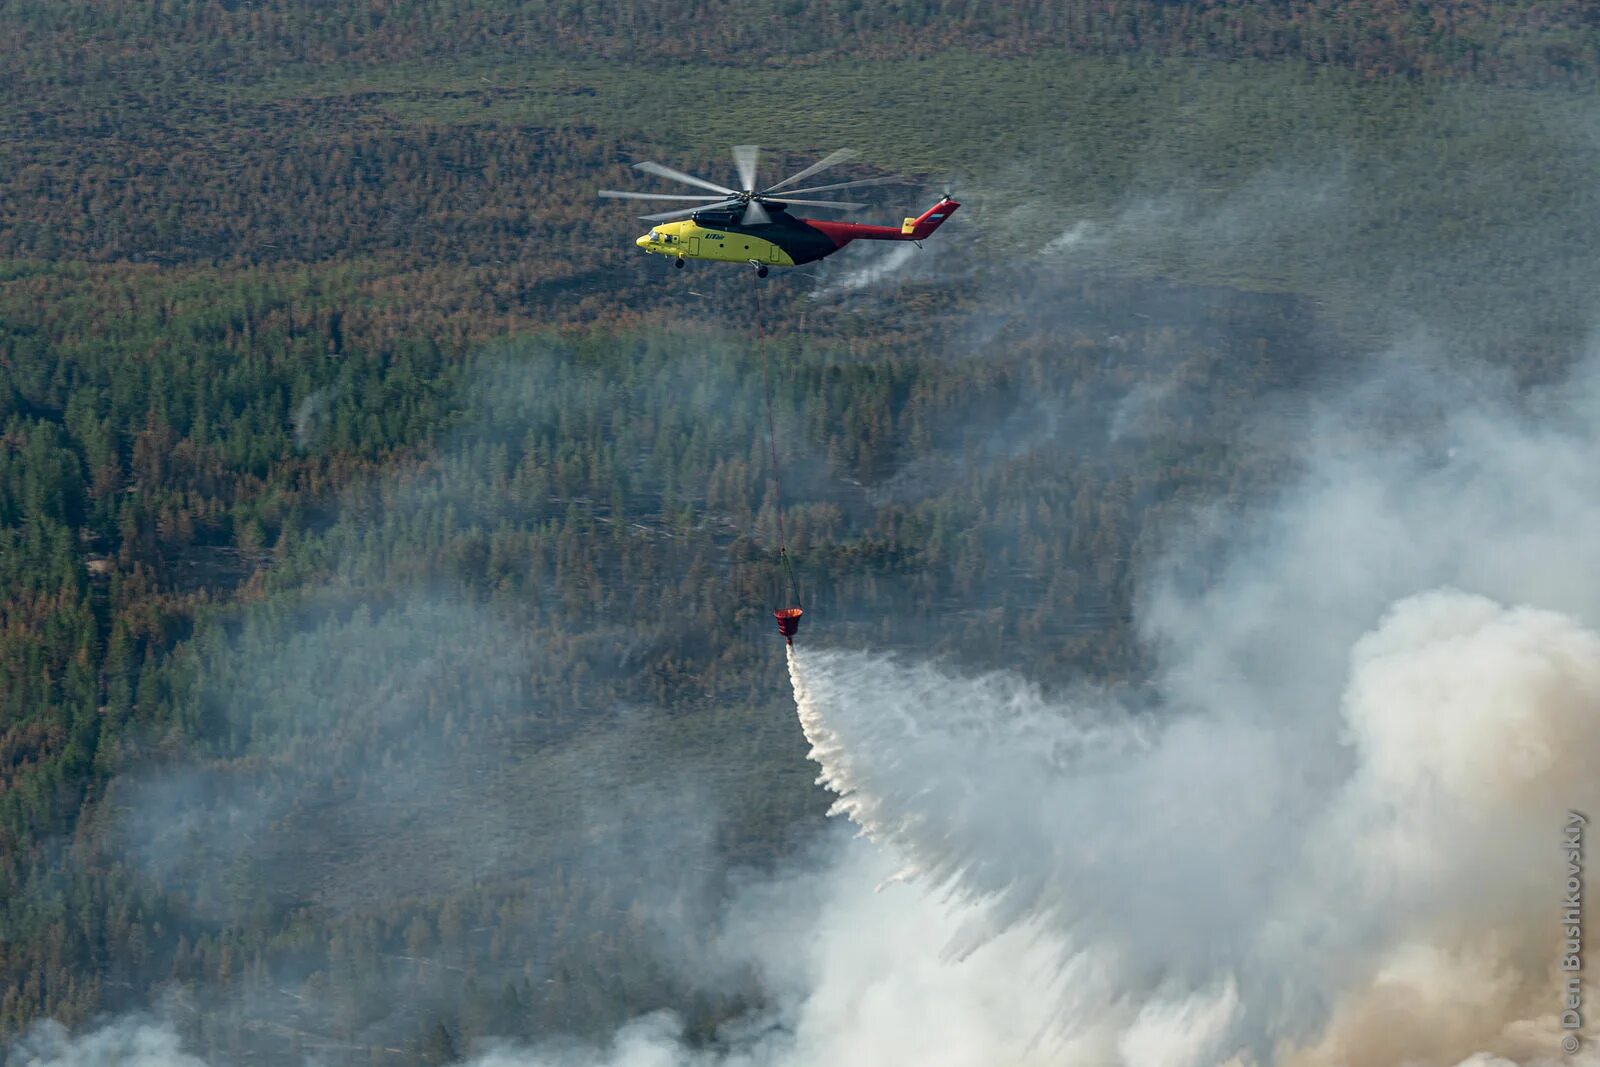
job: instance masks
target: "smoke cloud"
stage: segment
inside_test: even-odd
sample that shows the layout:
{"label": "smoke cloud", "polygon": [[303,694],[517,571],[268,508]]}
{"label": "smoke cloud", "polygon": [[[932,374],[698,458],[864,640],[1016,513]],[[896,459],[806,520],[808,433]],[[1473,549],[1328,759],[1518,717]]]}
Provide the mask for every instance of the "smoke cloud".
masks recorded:
{"label": "smoke cloud", "polygon": [[36,1026],[20,1041],[9,1049],[7,1062],[22,1067],[204,1067],[204,1062],[182,1050],[177,1033],[169,1024],[131,1017],[102,1027],[74,1040],[58,1022],[46,1021]]}
{"label": "smoke cloud", "polygon": [[879,281],[899,274],[912,264],[920,250],[913,244],[897,244],[889,246],[888,251],[863,253],[862,258],[869,259],[867,263],[848,269],[837,278],[829,281],[812,294],[813,299],[822,300],[864,288]]}
{"label": "smoke cloud", "polygon": [[[1382,447],[1352,447],[1382,419],[1395,377],[1358,388],[1319,418],[1305,474],[1270,510],[1219,524],[1177,550],[1143,597],[1142,633],[1163,655],[1155,710],[1087,692],[1052,700],[1016,673],[965,679],[933,666],[853,652],[804,652],[790,661],[801,718],[839,812],[909,864],[914,881],[971,909],[946,950],[958,960],[999,932],[1030,926],[1057,944],[1061,998],[1055,1017],[1077,1056],[1125,1063],[1453,1064],[1574,1062],[1559,1055],[1561,835],[1570,811],[1593,812],[1600,789],[1600,638],[1594,627],[1597,502],[1594,371],[1589,368],[1521,408],[1441,381],[1427,383],[1456,407]],[[1201,540],[1226,544],[1224,564],[1197,565]]]}
{"label": "smoke cloud", "polygon": [[[862,835],[819,866],[746,887],[726,919],[713,954],[759,973],[770,1006],[708,1047],[690,1047],[672,1016],[639,1019],[603,1046],[483,1049],[481,1065],[761,1065],[991,1062],[1065,1064],[1489,1067],[1600,1063],[1591,1047],[1567,1057],[1559,1049],[1565,825],[1600,800],[1600,634],[1596,634],[1596,375],[1586,366],[1560,388],[1514,404],[1495,376],[1449,375],[1393,361],[1311,420],[1302,473],[1270,505],[1232,516],[1201,515],[1144,588],[1140,631],[1160,656],[1153,696],[1137,700],[1094,690],[1047,694],[1020,669],[970,677],[933,663],[805,646],[790,661],[798,712],[825,782]],[[1433,409],[1396,433],[1392,398],[1425,387]]]}
{"label": "smoke cloud", "polygon": [[1592,807],[1598,787],[1586,770],[1600,745],[1600,637],[1564,616],[1445,590],[1406,598],[1354,648],[1335,740],[1206,707],[1158,724],[1090,702],[1055,704],[1012,674],[970,679],[856,652],[807,653],[791,661],[802,719],[838,805],[871,838],[910,858],[917,881],[969,903],[972,911],[945,948],[960,959],[1001,930],[1024,924],[1053,935],[1061,965],[1062,1001],[1055,1016],[1079,1056],[1142,1064],[1241,1062],[1454,1064],[1481,1044],[1522,1058],[1554,1051],[1560,943],[1554,921],[1564,875],[1556,844],[1567,806]]}

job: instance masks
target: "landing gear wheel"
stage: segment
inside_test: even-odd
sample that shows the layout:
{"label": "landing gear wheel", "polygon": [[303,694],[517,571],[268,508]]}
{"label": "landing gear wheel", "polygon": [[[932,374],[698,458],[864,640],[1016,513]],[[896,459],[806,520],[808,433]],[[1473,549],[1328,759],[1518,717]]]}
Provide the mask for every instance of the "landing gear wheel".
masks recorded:
{"label": "landing gear wheel", "polygon": [[764,265],[757,268],[756,273],[758,278],[764,278],[768,276],[769,270],[767,266]]}
{"label": "landing gear wheel", "polygon": [[681,270],[685,265],[685,260],[680,257],[674,260],[674,267]]}

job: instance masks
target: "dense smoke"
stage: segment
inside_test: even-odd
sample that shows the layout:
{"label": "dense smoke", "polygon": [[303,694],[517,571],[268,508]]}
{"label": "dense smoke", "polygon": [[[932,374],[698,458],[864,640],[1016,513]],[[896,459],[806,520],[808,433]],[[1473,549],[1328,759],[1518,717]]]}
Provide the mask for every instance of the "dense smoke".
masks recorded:
{"label": "dense smoke", "polygon": [[1560,941],[1552,917],[1565,878],[1557,844],[1568,804],[1589,810],[1600,788],[1585,771],[1600,747],[1600,638],[1563,616],[1448,590],[1405,599],[1352,652],[1338,738],[1320,736],[1306,725],[1252,721],[1223,706],[1203,707],[1159,724],[1102,707],[1052,704],[1015,676],[967,679],[857,653],[806,653],[792,662],[802,717],[840,807],[873,838],[908,856],[919,881],[973,902],[968,924],[947,946],[957,959],[1012,924],[1032,924],[1059,944],[1062,999],[1055,1017],[1075,1058],[1145,1064],[1216,1063],[1235,1053],[1285,1051],[1280,1062],[1453,1064],[1481,1045],[1520,1057],[1554,1049]]}
{"label": "dense smoke", "polygon": [[947,947],[959,958],[997,932],[1027,923],[1058,942],[1061,998],[1055,1018],[1076,1057],[1128,1063],[1458,1064],[1479,1053],[1531,1064],[1558,1059],[1562,943],[1557,912],[1567,875],[1560,839],[1570,811],[1596,811],[1600,749],[1600,636],[1593,631],[1599,518],[1593,372],[1519,411],[1430,382],[1462,406],[1391,446],[1355,449],[1362,429],[1383,418],[1383,389],[1369,383],[1322,420],[1307,473],[1271,512],[1215,530],[1231,548],[1220,578],[1197,589],[1182,553],[1146,596],[1142,631],[1164,655],[1155,715],[1090,693],[1051,702],[1017,674],[965,680],[933,667],[847,652],[805,652],[791,661],[801,718],[841,812],[906,861],[919,884],[969,904],[969,922]]}
{"label": "dense smoke", "polygon": [[9,1057],[0,1056],[0,1061],[17,1064],[21,1067],[204,1067],[204,1062],[183,1050],[178,1036],[170,1025],[136,1017],[130,1017],[99,1028],[79,1038],[73,1039],[59,1023],[46,1021],[36,1026],[20,1041],[5,1052]]}
{"label": "dense smoke", "polygon": [[[819,873],[746,892],[728,923],[727,951],[758,962],[775,1004],[769,1026],[702,1053],[685,1049],[668,1019],[642,1022],[604,1049],[499,1050],[485,1062],[512,1064],[1068,1063],[1501,1066],[1599,1062],[1592,1050],[1561,1056],[1563,832],[1575,812],[1596,811],[1600,723],[1600,642],[1593,610],[1599,523],[1594,374],[1586,368],[1562,388],[1513,407],[1493,380],[1463,386],[1412,368],[1369,379],[1315,419],[1305,472],[1268,510],[1197,526],[1144,596],[1142,632],[1162,656],[1155,706],[1089,691],[1049,698],[1017,671],[977,677],[869,653],[804,649],[790,660],[800,717],[838,806],[877,847],[854,844]],[[1400,390],[1426,386],[1440,406],[1408,431],[1371,446]],[[1199,583],[1196,560],[1218,541],[1229,547]]]}

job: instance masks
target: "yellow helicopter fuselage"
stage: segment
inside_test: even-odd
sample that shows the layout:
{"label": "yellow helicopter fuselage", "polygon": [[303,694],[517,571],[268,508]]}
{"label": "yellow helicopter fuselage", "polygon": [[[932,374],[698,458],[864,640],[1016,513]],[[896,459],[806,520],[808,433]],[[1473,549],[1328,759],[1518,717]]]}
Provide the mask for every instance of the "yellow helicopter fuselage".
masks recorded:
{"label": "yellow helicopter fuselage", "polygon": [[741,217],[742,211],[705,211],[685,220],[662,222],[634,242],[640,249],[675,259],[680,267],[687,258],[753,264],[763,276],[768,266],[794,266],[818,261],[856,240],[921,241],[932,233],[960,205],[947,196],[918,217],[904,219],[899,227],[881,226],[797,217],[778,207],[769,208],[765,221],[747,225]]}
{"label": "yellow helicopter fuselage", "polygon": [[636,245],[645,251],[671,257],[790,266],[795,265],[795,259],[775,242],[748,233],[734,232],[706,227],[691,219],[660,224],[636,240]]}

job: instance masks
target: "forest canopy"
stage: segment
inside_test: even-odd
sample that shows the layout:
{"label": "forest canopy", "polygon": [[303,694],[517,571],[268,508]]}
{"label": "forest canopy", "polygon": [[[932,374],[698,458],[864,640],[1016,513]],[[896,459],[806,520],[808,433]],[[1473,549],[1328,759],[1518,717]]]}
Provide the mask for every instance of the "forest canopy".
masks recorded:
{"label": "forest canopy", "polygon": [[[762,298],[790,544],[807,599],[807,639],[923,652],[982,669],[1024,660],[1045,687],[1141,688],[1151,664],[1134,622],[1142,581],[1197,510],[1251,508],[1294,468],[1289,443],[1249,427],[1291,411],[1399,334],[1460,342],[1472,365],[1530,386],[1557,380],[1585,332],[1600,246],[1591,99],[1600,63],[1600,20],[1590,3],[1103,2],[1043,3],[601,3],[42,0],[1,6],[0,135],[0,1046],[47,1017],[73,1026],[177,992],[207,1006],[186,1024],[198,1052],[238,1062],[312,1053],[378,1062],[446,1062],[482,1036],[595,1035],[656,1007],[678,1010],[698,1040],[760,999],[755,984],[696,989],[662,963],[640,900],[658,893],[704,924],[737,871],[777,865],[813,840],[826,808],[793,718],[770,614],[778,579],[763,380],[745,271],[660,270],[631,246],[642,225],[593,190],[627,186],[643,157],[720,176],[732,142],[772,144],[774,169],[851,143],[867,176],[903,174],[870,208],[889,221],[952,186],[968,206],[903,269],[855,247],[820,271],[770,278]],[[1181,562],[1203,583],[1213,557],[1192,544]],[[609,808],[596,782],[630,783]]]}

